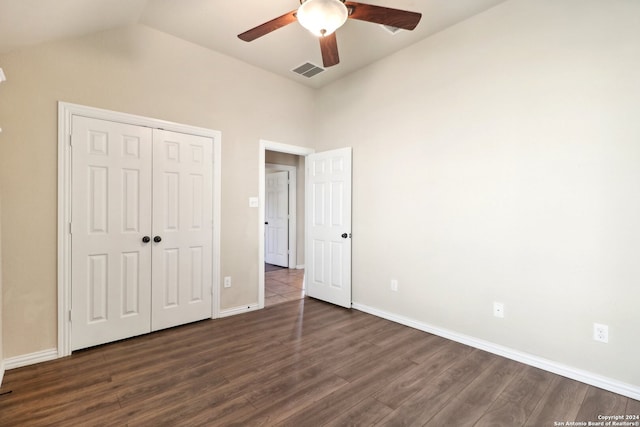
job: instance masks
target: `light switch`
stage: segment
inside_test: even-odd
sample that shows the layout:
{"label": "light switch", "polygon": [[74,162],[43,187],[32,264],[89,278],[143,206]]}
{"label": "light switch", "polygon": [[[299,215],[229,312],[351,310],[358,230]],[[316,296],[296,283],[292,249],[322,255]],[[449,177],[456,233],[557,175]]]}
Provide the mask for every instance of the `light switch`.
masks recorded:
{"label": "light switch", "polygon": [[259,201],[258,197],[250,197],[249,200],[249,207],[259,207]]}

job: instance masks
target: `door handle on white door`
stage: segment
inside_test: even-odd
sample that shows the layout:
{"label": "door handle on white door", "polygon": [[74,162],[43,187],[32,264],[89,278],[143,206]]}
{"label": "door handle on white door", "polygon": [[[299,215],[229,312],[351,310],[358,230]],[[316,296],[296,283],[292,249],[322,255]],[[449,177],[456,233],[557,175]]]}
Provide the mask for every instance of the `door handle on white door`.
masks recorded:
{"label": "door handle on white door", "polygon": [[156,236],[153,238],[154,242],[158,243],[162,241],[162,238],[160,236]]}
{"label": "door handle on white door", "polygon": [[340,236],[344,239],[351,238],[351,233],[344,233]]}
{"label": "door handle on white door", "polygon": [[151,240],[149,236],[145,236],[142,238],[142,242],[145,243],[151,242],[149,241]]}

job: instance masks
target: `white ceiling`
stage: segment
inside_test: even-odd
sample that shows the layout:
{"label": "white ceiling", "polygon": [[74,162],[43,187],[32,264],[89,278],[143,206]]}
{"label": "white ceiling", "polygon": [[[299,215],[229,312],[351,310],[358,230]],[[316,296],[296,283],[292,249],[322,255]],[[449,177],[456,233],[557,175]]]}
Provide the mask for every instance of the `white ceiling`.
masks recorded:
{"label": "white ceiling", "polygon": [[237,34],[297,8],[300,0],[0,0],[0,53],[6,53],[26,46],[53,40],[78,36],[136,23],[140,23],[222,53],[313,87],[320,87],[377,60],[507,0],[362,0],[366,3],[423,13],[421,22],[414,31],[401,31],[394,36],[378,25],[362,21],[350,20],[336,32],[341,63],[309,79],[295,74],[291,70],[307,61],[322,66],[318,40],[295,22],[249,43],[239,40]]}

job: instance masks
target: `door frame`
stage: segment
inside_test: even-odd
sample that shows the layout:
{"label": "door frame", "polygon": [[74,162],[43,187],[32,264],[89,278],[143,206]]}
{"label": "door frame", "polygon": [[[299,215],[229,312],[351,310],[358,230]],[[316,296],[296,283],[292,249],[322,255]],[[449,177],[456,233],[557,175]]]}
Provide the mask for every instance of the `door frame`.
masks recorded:
{"label": "door frame", "polygon": [[[265,195],[265,178],[266,166],[265,159],[267,150],[272,151],[296,155],[304,157],[315,152],[315,150],[307,147],[296,146],[267,140],[259,139],[258,190],[259,205],[258,220],[258,236],[259,240],[258,245],[258,309],[263,309],[265,296],[264,251],[264,247],[265,241],[264,237]],[[306,227],[302,234],[306,236]]]}
{"label": "door frame", "polygon": [[[296,268],[297,240],[296,226],[297,222],[297,210],[296,206],[297,200],[297,167],[293,166],[267,163],[265,166],[265,175],[269,173],[269,171],[284,171],[288,172],[288,219],[288,247],[289,251],[288,256],[288,268]],[[266,207],[266,194],[265,196],[265,209]]]}
{"label": "door frame", "polygon": [[212,318],[219,318],[220,306],[220,270],[221,196],[221,132],[214,130],[124,113],[58,101],[58,170],[57,201],[58,205],[57,226],[57,253],[58,329],[58,357],[63,357],[71,354],[70,346],[71,330],[70,318],[71,298],[71,198],[72,194],[71,179],[71,130],[72,116],[77,115],[97,119],[153,128],[158,128],[176,132],[207,137],[213,139],[213,254],[212,267],[213,271],[212,282]]}

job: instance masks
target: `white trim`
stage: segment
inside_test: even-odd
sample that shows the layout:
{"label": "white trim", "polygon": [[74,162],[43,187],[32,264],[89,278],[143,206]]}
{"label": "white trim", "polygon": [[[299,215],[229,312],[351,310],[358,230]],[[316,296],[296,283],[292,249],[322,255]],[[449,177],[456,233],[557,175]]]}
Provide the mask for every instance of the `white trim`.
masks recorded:
{"label": "white trim", "polygon": [[71,216],[71,193],[70,189],[71,181],[71,160],[70,139],[72,108],[63,103],[58,102],[58,164],[57,191],[58,199],[57,264],[58,314],[57,318],[58,328],[58,357],[70,355],[70,323],[68,314],[71,306],[70,280],[71,276],[71,240],[68,228]]}
{"label": "white trim", "polygon": [[219,318],[227,317],[241,314],[253,311],[260,309],[259,305],[254,303],[255,304],[246,305],[227,309],[221,310],[219,314]]}
{"label": "white trim", "polygon": [[306,147],[296,146],[260,139],[259,144],[258,181],[259,212],[258,213],[258,236],[259,240],[258,245],[258,309],[264,308],[265,291],[264,274],[264,217],[265,213],[264,209],[265,191],[265,173],[266,169],[265,160],[266,150],[279,152],[302,156],[306,156],[315,152],[315,150]]}
{"label": "white trim", "polygon": [[0,388],[2,385],[3,379],[5,371],[4,360],[3,361],[0,357]]}
{"label": "white trim", "polygon": [[49,361],[53,360],[58,358],[58,351],[55,347],[51,349],[49,349],[27,354],[4,359],[4,365],[6,370],[9,370],[38,363]]}
{"label": "white trim", "polygon": [[284,153],[296,155],[301,156],[306,156],[315,153],[315,150],[311,148],[286,144],[267,140],[261,139],[259,144],[263,144],[266,150]]}
{"label": "white trim", "polygon": [[59,101],[58,105],[62,112],[71,115],[78,115],[91,118],[113,121],[134,125],[167,130],[187,134],[213,138],[218,142],[221,138],[221,132],[215,130],[188,125],[147,117],[121,112],[80,105]]}
{"label": "white trim", "polygon": [[351,306],[355,309],[407,326],[476,348],[559,375],[634,399],[640,400],[640,388],[636,386],[566,365],[550,360],[506,347],[497,344],[445,329],[437,327],[405,317],[354,302]]}
{"label": "white trim", "polygon": [[290,269],[294,269],[296,264],[297,248],[297,167],[293,166],[277,164],[265,164],[265,173],[269,170],[287,171],[289,180],[288,189],[288,213],[289,217],[288,226],[288,247],[289,251],[288,258],[288,266]]}
{"label": "white trim", "polygon": [[58,264],[58,278],[58,343],[57,356],[62,357],[71,355],[69,311],[71,307],[71,240],[68,225],[71,221],[71,157],[70,142],[72,116],[75,115],[141,126],[206,137],[213,139],[213,260],[212,267],[214,271],[212,282],[213,289],[212,306],[212,318],[218,317],[220,310],[220,248],[221,222],[221,132],[214,130],[129,114],[58,101]]}
{"label": "white trim", "polygon": [[301,265],[296,265],[296,267],[294,268],[301,270],[299,269],[304,269],[305,267],[305,265],[303,264],[299,264]]}
{"label": "white trim", "polygon": [[212,295],[212,319],[219,317],[220,309],[221,261],[221,200],[222,188],[221,184],[222,176],[221,141],[221,134],[219,131],[217,136],[214,140],[213,147],[213,219],[213,238],[212,247],[213,255],[212,270],[213,268],[212,283],[213,290]]}

